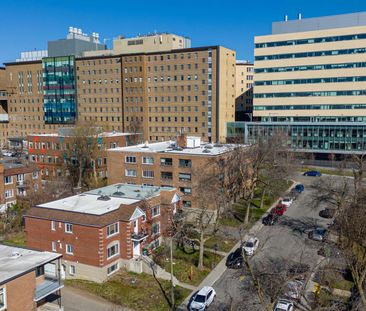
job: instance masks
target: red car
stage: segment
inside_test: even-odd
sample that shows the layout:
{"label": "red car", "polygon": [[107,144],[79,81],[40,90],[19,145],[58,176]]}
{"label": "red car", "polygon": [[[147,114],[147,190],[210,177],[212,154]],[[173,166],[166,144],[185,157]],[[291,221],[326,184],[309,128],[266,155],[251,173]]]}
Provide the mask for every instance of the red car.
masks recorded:
{"label": "red car", "polygon": [[271,211],[271,213],[277,214],[278,216],[282,216],[286,211],[287,210],[287,206],[283,204],[277,204],[276,207],[274,207]]}

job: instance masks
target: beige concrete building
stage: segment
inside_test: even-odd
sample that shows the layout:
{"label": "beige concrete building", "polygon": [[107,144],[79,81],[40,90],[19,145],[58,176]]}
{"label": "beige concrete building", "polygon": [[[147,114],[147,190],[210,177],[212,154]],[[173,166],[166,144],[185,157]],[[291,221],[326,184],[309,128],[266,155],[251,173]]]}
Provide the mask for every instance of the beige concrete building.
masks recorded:
{"label": "beige concrete building", "polygon": [[247,61],[242,61],[238,60],[236,63],[236,95],[235,106],[236,104],[235,113],[235,121],[249,121],[252,119],[253,105],[253,95],[254,65]]}
{"label": "beige concrete building", "polygon": [[189,38],[169,33],[152,33],[154,34],[143,35],[135,37],[129,38],[125,38],[120,36],[113,40],[113,54],[126,54],[145,53],[156,52],[169,51],[177,49],[183,49],[191,47],[191,41]]}

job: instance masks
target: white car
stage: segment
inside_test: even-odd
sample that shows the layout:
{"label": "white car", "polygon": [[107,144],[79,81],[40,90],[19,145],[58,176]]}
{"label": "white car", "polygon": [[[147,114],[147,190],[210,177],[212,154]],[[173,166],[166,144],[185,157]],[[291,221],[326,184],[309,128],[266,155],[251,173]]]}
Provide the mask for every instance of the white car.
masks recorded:
{"label": "white car", "polygon": [[195,294],[190,305],[190,311],[202,311],[206,309],[213,301],[216,294],[215,290],[212,287],[208,286],[204,286],[199,292]]}
{"label": "white car", "polygon": [[274,308],[274,311],[293,311],[294,309],[294,304],[290,300],[284,299],[279,299],[276,304]]}
{"label": "white car", "polygon": [[257,249],[259,245],[259,241],[258,238],[254,237],[250,237],[247,242],[244,243],[243,247],[244,251],[247,256],[252,256]]}
{"label": "white car", "polygon": [[286,205],[286,207],[288,207],[293,203],[293,199],[289,197],[285,197],[281,200],[281,204]]}

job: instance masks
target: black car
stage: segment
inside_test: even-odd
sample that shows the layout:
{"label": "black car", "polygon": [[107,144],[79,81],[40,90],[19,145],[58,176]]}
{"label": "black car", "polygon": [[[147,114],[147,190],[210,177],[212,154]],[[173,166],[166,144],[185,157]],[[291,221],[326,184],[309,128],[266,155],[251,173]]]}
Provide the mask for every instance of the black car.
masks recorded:
{"label": "black car", "polygon": [[335,214],[336,210],[331,208],[327,208],[323,210],[322,209],[319,213],[319,216],[325,218],[333,218]]}
{"label": "black car", "polygon": [[279,217],[278,215],[274,213],[271,213],[269,214],[262,219],[262,223],[265,225],[274,225],[277,221],[278,223]]}
{"label": "black car", "polygon": [[241,268],[243,264],[243,259],[242,250],[243,249],[239,248],[238,249],[228,255],[226,262],[226,266],[229,268]]}

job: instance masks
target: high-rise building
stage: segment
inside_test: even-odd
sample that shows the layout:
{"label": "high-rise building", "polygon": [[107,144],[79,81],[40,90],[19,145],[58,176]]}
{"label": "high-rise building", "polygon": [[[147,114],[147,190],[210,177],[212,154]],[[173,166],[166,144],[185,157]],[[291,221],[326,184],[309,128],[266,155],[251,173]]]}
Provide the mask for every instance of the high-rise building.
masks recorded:
{"label": "high-rise building", "polygon": [[[246,123],[244,131],[247,142],[255,142],[259,137],[269,135],[279,129],[287,133],[291,139],[291,147],[295,150],[328,153],[366,152],[366,147],[366,70],[366,12],[307,19],[288,20],[273,23],[272,34],[255,37],[255,70],[254,107],[253,116],[261,123]],[[237,124],[229,124],[228,132],[233,133],[232,127],[241,127]]]}
{"label": "high-rise building", "polygon": [[236,60],[236,98],[235,102],[236,106],[235,111],[235,121],[252,121],[253,105],[253,82],[254,65],[247,61]]}

